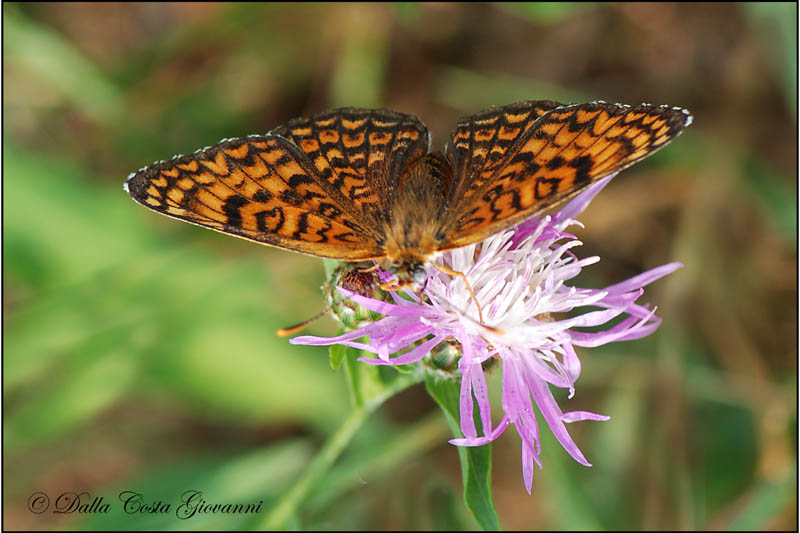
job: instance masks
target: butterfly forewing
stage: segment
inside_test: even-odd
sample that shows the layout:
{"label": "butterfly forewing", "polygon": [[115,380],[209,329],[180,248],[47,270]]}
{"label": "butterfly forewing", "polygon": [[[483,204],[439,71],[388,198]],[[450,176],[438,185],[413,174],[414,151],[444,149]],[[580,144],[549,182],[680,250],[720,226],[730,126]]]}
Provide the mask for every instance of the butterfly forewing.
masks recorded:
{"label": "butterfly forewing", "polygon": [[[490,157],[471,158],[473,167],[459,168],[453,189],[465,192],[453,196],[444,226],[448,239],[444,246],[453,248],[479,241],[491,234],[519,223],[533,215],[566,200],[597,180],[630,166],[669,142],[691,122],[691,116],[683,109],[645,104],[635,107],[598,102],[594,103],[556,107],[545,112],[534,121],[525,123],[526,127],[493,162]],[[499,120],[494,123],[496,130],[481,132],[482,137],[501,138],[501,131],[508,126]],[[458,146],[458,129],[450,146]],[[450,156],[459,161],[458,153]]]}

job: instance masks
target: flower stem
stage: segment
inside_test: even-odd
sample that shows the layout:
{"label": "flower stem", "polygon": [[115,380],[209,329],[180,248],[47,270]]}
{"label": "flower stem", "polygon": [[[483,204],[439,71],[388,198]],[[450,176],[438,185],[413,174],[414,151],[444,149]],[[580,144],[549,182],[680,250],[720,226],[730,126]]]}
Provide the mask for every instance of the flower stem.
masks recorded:
{"label": "flower stem", "polygon": [[256,529],[277,530],[283,530],[287,528],[311,489],[327,472],[349,443],[367,418],[371,414],[390,397],[415,384],[421,382],[423,378],[422,374],[400,375],[379,393],[371,398],[361,406],[356,406],[326,443],[301,476],[294,484],[273,507],[264,519],[261,526],[256,525]]}

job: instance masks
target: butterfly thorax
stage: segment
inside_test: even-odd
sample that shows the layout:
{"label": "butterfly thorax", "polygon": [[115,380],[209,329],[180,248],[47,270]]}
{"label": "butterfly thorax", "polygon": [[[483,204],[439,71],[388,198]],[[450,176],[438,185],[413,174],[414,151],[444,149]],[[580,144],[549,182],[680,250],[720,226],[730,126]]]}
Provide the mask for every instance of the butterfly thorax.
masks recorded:
{"label": "butterfly thorax", "polygon": [[442,233],[442,221],[446,207],[445,199],[452,180],[452,169],[442,153],[437,152],[424,156],[412,164],[393,192],[394,202],[389,219],[385,225],[386,240],[384,246],[387,262],[385,268],[395,274],[399,285],[418,284],[425,280],[424,265],[436,251],[440,249],[445,236]]}

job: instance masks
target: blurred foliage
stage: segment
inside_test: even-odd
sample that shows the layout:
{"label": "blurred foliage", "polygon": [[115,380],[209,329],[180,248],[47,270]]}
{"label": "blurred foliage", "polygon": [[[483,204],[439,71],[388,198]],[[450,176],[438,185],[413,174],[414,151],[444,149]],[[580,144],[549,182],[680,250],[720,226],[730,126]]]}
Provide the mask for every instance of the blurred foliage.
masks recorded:
{"label": "blurred foliage", "polygon": [[[585,273],[586,286],[601,286],[668,261],[681,260],[686,267],[648,288],[645,300],[658,304],[663,328],[648,339],[585,351],[576,398],[557,393],[564,407],[607,413],[610,422],[573,424],[569,430],[595,467],[577,466],[544,430],[543,470],[535,472],[533,496],[524,491],[519,463],[519,439],[510,431],[493,445],[492,490],[504,529],[788,529],[796,527],[797,472],[797,4],[726,4],[430,4],[407,2],[395,4],[3,4],[3,43],[4,507],[7,529],[251,529],[260,527],[265,512],[295,480],[351,409],[343,369],[331,371],[326,350],[290,345],[273,332],[320,311],[321,261],[258,246],[154,215],[132,202],[120,187],[127,173],[146,164],[236,136],[267,131],[291,118],[337,106],[383,106],[417,114],[427,123],[439,148],[459,116],[522,99],[645,101],[688,107],[696,117],[690,129],[668,148],[617,178],[582,216],[583,255],[600,255],[604,261]],[[420,385],[389,401],[357,434],[353,443],[311,494],[291,527],[329,529],[455,529],[479,527],[464,510],[459,465],[444,418]],[[264,504],[256,516],[207,515],[183,522],[166,515],[33,515],[26,507],[31,493],[90,492],[119,509],[117,493],[129,489],[174,503],[188,489],[202,490],[210,502]],[[312,326],[313,334],[334,334],[331,320]],[[499,371],[488,382],[499,401]]]}

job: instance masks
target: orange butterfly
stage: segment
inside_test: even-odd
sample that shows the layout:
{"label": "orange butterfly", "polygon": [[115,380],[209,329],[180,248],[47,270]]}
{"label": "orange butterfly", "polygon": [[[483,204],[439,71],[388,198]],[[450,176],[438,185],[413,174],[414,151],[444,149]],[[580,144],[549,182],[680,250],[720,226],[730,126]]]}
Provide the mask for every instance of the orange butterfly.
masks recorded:
{"label": "orange butterfly", "polygon": [[342,108],[290,121],[266,134],[225,140],[213,146],[151,165],[129,175],[124,187],[136,201],[162,214],[247,239],[316,256],[352,261],[374,260],[395,275],[394,287],[420,284],[425,278],[424,266],[435,253],[475,243],[566,200],[598,180],[631,165],[673,140],[693,120],[686,109],[644,104],[635,107],[599,102],[566,106],[552,101],[529,101],[490,109],[459,121],[443,152],[429,153],[430,138],[426,127],[416,116],[383,109]]}

